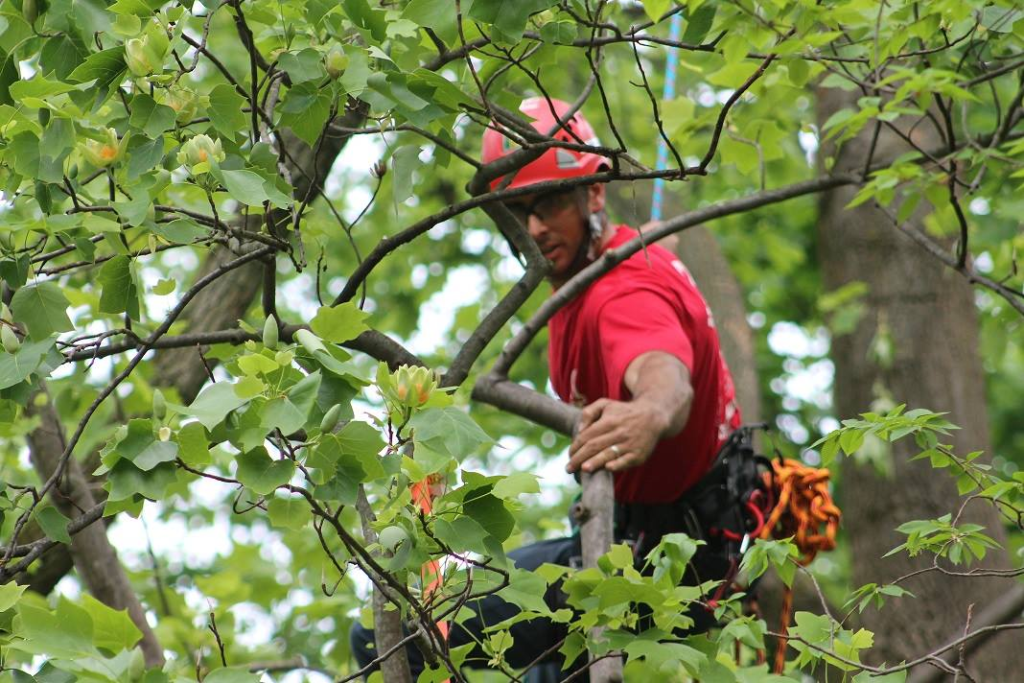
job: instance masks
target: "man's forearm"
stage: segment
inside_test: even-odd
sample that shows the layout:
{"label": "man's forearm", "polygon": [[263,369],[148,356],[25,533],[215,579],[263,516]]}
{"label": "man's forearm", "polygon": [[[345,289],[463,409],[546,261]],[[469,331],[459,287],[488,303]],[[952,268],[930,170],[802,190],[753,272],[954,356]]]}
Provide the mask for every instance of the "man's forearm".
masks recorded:
{"label": "man's forearm", "polygon": [[637,357],[628,367],[623,381],[632,396],[632,401],[643,405],[659,418],[658,422],[661,426],[659,439],[675,436],[684,428],[688,419],[693,399],[693,393],[688,369],[679,359],[665,352],[650,352]]}

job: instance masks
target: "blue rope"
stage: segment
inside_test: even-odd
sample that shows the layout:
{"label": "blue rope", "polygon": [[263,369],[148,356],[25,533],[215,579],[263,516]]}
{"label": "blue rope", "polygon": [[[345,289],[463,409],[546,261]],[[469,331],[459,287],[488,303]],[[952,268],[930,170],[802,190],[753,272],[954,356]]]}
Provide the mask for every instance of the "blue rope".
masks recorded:
{"label": "blue rope", "polygon": [[[670,54],[667,60],[662,101],[670,101],[675,95],[675,88],[677,64]],[[652,199],[651,220],[660,220],[662,216],[663,200],[665,181],[662,177],[654,180]],[[657,152],[656,170],[662,170],[667,168],[668,154],[668,144],[663,137],[659,142]],[[676,13],[671,17],[670,32],[670,40],[676,42],[680,40],[682,24],[682,13]]]}

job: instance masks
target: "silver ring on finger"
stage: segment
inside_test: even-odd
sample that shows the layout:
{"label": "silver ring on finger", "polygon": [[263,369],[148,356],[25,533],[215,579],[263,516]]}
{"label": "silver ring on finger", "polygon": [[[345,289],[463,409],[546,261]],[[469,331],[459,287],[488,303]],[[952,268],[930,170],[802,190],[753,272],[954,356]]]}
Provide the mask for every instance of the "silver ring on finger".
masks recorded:
{"label": "silver ring on finger", "polygon": [[616,457],[621,457],[623,453],[621,449],[618,444],[613,444],[609,448]]}

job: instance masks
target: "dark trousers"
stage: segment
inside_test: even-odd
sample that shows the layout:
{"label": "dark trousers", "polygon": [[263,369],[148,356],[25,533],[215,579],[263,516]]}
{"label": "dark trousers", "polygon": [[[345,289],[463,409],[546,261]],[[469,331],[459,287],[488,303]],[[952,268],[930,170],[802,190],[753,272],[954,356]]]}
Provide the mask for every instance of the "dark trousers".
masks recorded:
{"label": "dark trousers", "polygon": [[[567,625],[554,623],[542,617],[514,624],[510,629],[515,644],[505,653],[506,660],[513,669],[526,667],[567,636]],[[477,615],[459,624],[452,624],[449,643],[454,647],[484,639],[483,630],[517,614],[520,608],[495,595],[467,604]],[[580,556],[579,537],[575,536],[539,542],[511,551],[508,555],[517,567],[531,571],[546,563],[569,566],[572,560]],[[703,547],[693,561],[685,582],[692,582],[694,572],[701,581],[724,578],[729,567],[728,559]],[[356,624],[350,635],[352,650],[360,667],[364,667],[376,657],[373,647],[373,631]],[[564,659],[556,653],[544,659],[544,664],[532,669],[526,680],[530,683],[551,683],[564,679],[568,674],[561,671]],[[689,613],[696,623],[690,634],[706,631],[714,625],[713,616],[702,607],[696,606]],[[407,650],[414,680],[425,667],[422,654],[413,644]],[[544,600],[552,610],[565,606],[559,586],[548,587]],[[466,665],[473,668],[487,668],[488,658],[478,645],[467,658]]]}

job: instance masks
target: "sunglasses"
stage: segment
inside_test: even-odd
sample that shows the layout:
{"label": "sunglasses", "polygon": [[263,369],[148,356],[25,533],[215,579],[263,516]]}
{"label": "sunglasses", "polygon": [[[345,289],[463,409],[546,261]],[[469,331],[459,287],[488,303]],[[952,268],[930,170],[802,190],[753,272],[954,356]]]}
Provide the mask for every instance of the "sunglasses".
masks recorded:
{"label": "sunglasses", "polygon": [[557,191],[537,195],[531,202],[506,202],[505,206],[525,225],[529,218],[532,214],[542,221],[553,218],[576,203],[576,194],[574,189]]}

